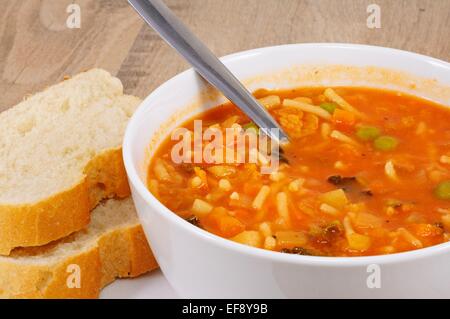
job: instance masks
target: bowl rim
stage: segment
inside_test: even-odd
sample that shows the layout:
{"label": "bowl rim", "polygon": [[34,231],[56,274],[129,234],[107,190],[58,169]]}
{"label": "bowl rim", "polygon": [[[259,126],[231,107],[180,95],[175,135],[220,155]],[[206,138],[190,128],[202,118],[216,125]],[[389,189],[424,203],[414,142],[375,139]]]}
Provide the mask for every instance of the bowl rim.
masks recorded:
{"label": "bowl rim", "polygon": [[[128,123],[123,142],[123,159],[129,180],[135,190],[153,210],[171,223],[201,240],[207,240],[218,249],[227,249],[236,253],[276,262],[303,265],[318,265],[328,267],[345,267],[366,266],[372,264],[390,264],[426,258],[445,253],[450,251],[450,242],[443,243],[425,248],[385,255],[342,257],[307,256],[286,254],[240,244],[224,238],[192,225],[164,206],[148,189],[142,181],[134,164],[131,150],[134,143],[133,137],[136,137],[137,121],[142,115],[152,113],[144,107],[152,100],[165,92],[166,88],[183,78],[198,74],[191,68],[178,74],[166,81],[148,95],[139,106]],[[348,50],[353,49],[376,51],[381,51],[398,55],[405,55],[411,58],[416,58],[437,66],[446,68],[450,71],[450,63],[428,56],[412,52],[397,49],[378,46],[342,43],[302,43],[298,44],[289,44],[265,47],[233,53],[220,58],[222,62],[226,63],[248,58],[256,54],[279,50],[295,50],[307,47],[319,47],[331,49],[335,48]]]}

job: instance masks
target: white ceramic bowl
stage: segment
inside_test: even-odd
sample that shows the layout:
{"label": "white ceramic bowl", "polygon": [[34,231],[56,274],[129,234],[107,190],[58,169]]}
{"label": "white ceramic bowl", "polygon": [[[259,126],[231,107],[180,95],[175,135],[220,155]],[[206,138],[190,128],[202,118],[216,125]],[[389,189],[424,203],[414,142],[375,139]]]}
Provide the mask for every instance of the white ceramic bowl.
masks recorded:
{"label": "white ceramic bowl", "polygon": [[[385,256],[342,258],[312,257],[283,254],[247,247],[213,235],[186,222],[162,205],[146,188],[147,167],[152,153],[173,128],[202,111],[223,102],[224,98],[199,78],[193,70],[188,70],[168,81],[148,96],[134,115],[127,129],[124,144],[124,159],[136,207],[152,249],[165,276],[181,297],[226,298],[303,298],[432,297],[450,297],[450,243],[419,250]],[[239,53],[223,58],[224,63],[251,89],[263,88],[283,88],[318,85],[343,85],[384,87],[412,93],[450,106],[450,64],[424,56],[397,50],[368,46],[337,44],[301,44],[265,48]]]}

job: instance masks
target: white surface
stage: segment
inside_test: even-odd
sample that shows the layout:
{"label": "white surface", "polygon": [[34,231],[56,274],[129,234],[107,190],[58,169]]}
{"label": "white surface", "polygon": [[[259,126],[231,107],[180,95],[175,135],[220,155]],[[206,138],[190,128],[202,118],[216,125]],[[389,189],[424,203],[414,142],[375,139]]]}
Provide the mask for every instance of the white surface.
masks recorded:
{"label": "white surface", "polygon": [[[124,159],[136,207],[144,229],[160,266],[168,280],[184,298],[355,298],[450,297],[450,243],[404,253],[385,256],[337,258],[288,255],[244,246],[211,234],[184,221],[161,204],[147,189],[145,184],[149,154],[149,147],[151,139],[162,140],[171,129],[207,108],[217,105],[222,100],[214,94],[200,94],[208,88],[193,71],[189,70],[168,81],[147,97],[134,115],[128,126],[124,143]],[[450,64],[427,57],[402,51],[368,46],[333,44],[308,44],[266,48],[235,54],[222,60],[240,80],[258,76],[251,83],[251,90],[262,86],[267,88],[323,85],[323,82],[305,82],[294,66],[309,64],[323,64],[322,73],[330,77],[332,65],[348,65],[357,68],[372,66],[388,68],[421,76],[432,77],[445,84],[447,93],[450,87]],[[365,69],[360,69],[364,77],[361,81],[348,81],[352,74],[344,73],[350,68],[338,68],[347,76],[326,85],[369,85],[376,82],[381,73],[367,73]],[[380,289],[369,289],[367,283],[369,277],[368,266],[377,264],[381,285]],[[166,125],[175,113],[176,121]],[[450,93],[444,102],[450,106]],[[417,94],[427,97],[427,90]],[[198,104],[188,108],[197,99]]]}
{"label": "white surface", "polygon": [[164,276],[160,270],[157,270],[137,278],[117,280],[105,288],[102,292],[100,298],[105,299],[170,299],[179,298],[176,293],[164,277]]}

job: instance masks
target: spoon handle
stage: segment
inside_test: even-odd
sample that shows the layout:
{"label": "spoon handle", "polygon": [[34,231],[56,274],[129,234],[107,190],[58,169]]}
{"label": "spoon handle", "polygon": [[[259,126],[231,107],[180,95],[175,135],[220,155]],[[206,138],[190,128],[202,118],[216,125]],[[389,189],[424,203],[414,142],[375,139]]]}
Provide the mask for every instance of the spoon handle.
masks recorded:
{"label": "spoon handle", "polygon": [[[256,123],[266,135],[278,142],[288,141],[288,137],[278,124],[267,111],[217,57],[181,22],[161,0],[128,0],[131,5],[140,15],[159,35],[188,61],[200,75],[221,92],[236,105]],[[270,130],[275,128],[279,130]]]}

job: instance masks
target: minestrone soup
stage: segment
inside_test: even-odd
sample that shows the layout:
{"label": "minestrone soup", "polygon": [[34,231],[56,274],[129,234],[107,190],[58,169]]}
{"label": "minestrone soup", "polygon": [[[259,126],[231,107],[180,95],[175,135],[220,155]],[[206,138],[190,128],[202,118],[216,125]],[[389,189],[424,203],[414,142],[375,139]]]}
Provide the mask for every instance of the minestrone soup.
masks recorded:
{"label": "minestrone soup", "polygon": [[[178,141],[167,139],[155,154],[149,168],[148,185],[151,192],[167,207],[189,222],[219,236],[247,245],[290,254],[321,256],[360,256],[389,254],[417,249],[446,242],[450,239],[450,110],[425,100],[392,91],[363,88],[338,87],[334,88],[303,88],[281,91],[258,90],[255,95],[290,136],[291,142],[279,151],[279,166],[269,174],[261,174],[264,156],[255,162],[176,163],[172,158],[172,149]],[[213,128],[222,132],[231,127],[239,134],[252,130],[253,134],[261,134],[255,125],[235,106],[229,103],[217,107],[195,118],[202,121],[202,129]],[[192,139],[201,138],[194,130],[194,119],[184,125]]]}

